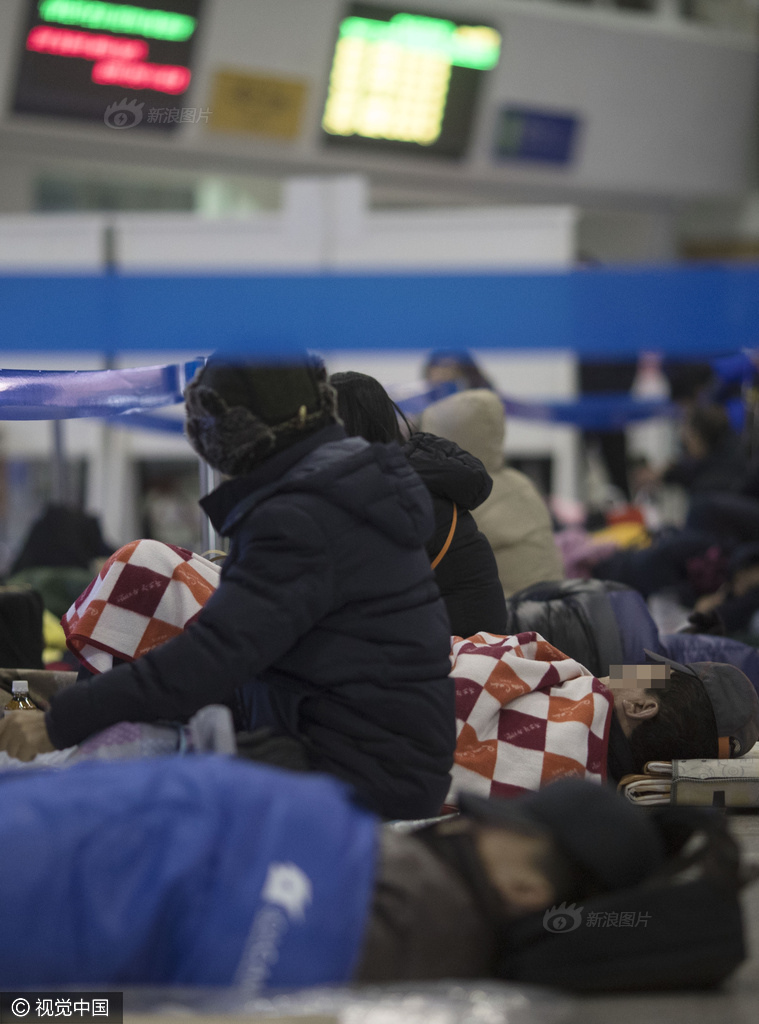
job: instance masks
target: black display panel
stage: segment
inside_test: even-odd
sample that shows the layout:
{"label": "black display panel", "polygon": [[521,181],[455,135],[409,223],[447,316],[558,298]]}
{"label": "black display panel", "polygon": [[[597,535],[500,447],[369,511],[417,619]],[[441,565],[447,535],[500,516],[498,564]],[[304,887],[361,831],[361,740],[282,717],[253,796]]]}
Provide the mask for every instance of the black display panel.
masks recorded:
{"label": "black display panel", "polygon": [[498,63],[502,36],[492,25],[411,11],[405,8],[352,2],[340,22],[322,123],[325,145],[440,157],[461,157],[466,152],[483,75]]}
{"label": "black display panel", "polygon": [[192,78],[192,53],[199,26],[202,0],[139,0],[127,3],[113,0],[30,0],[22,39],[12,111],[20,113],[96,121],[115,129],[149,126],[170,131],[183,122],[201,120],[196,109],[182,105]]}

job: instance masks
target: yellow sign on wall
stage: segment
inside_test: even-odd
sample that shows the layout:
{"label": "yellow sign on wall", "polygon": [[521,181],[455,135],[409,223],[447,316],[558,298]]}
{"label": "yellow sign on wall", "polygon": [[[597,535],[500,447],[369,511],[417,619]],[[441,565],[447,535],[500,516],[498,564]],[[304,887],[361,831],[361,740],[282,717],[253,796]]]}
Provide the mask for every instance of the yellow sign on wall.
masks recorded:
{"label": "yellow sign on wall", "polygon": [[223,70],[215,73],[210,104],[209,127],[217,131],[247,134],[292,140],[296,138],[300,129],[302,113],[307,92],[307,84],[300,80],[250,74],[245,72]]}

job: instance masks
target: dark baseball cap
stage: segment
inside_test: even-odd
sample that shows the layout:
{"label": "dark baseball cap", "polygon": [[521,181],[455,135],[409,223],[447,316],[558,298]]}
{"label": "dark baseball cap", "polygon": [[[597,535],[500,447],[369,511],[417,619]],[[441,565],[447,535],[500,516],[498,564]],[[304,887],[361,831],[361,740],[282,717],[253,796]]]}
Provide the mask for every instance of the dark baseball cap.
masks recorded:
{"label": "dark baseball cap", "polygon": [[606,890],[633,886],[653,872],[664,861],[664,850],[659,831],[650,818],[611,788],[578,778],[563,778],[538,791],[515,799],[487,798],[461,792],[457,799],[462,814],[486,825],[535,832],[536,828],[551,835],[559,851],[590,875]]}
{"label": "dark baseball cap", "polygon": [[730,664],[714,662],[696,662],[685,665],[645,649],[648,659],[658,663],[669,665],[670,669],[698,679],[704,687],[713,709],[718,732],[718,749],[713,756],[724,759],[742,756],[748,752],[759,739],[759,698],[752,683],[740,669]]}

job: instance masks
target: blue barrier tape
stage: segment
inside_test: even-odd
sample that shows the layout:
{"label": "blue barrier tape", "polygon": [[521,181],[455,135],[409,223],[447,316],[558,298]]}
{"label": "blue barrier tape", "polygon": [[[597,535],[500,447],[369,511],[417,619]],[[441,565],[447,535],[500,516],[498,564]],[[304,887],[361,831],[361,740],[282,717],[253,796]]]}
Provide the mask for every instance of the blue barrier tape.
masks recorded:
{"label": "blue barrier tape", "polygon": [[[143,411],[181,402],[185,385],[203,361],[194,361],[182,364],[122,370],[88,371],[46,371],[0,370],[0,420],[40,420],[98,417],[120,426],[179,434],[184,432],[183,421],[169,417],[150,415]],[[508,416],[535,421],[570,425],[584,429],[614,430],[653,417],[673,417],[678,415],[678,407],[669,401],[636,399],[627,394],[610,393],[588,395],[576,400],[529,402],[500,395]],[[389,390],[399,408],[408,416],[417,416],[430,404],[456,392],[455,384],[446,382],[430,386],[422,384]]]}
{"label": "blue barrier tape", "polygon": [[516,418],[553,423],[572,425],[585,430],[613,430],[622,429],[629,424],[659,417],[673,418],[680,414],[678,407],[669,401],[635,399],[626,394],[609,393],[590,395],[574,401],[559,401],[539,403],[518,402],[504,397],[503,401],[507,414]]}
{"label": "blue barrier tape", "polygon": [[[46,371],[0,370],[0,420],[44,420],[97,417],[119,426],[182,435],[184,429],[182,420],[149,414],[145,411],[181,402],[185,385],[202,362],[194,361],[183,364],[121,370],[87,371]],[[500,395],[507,414],[516,418],[573,425],[585,429],[619,429],[630,423],[654,417],[677,415],[677,406],[665,401],[647,401],[635,399],[626,394],[598,394],[571,401],[527,402]],[[431,386],[407,387],[390,392],[405,415],[417,416],[430,404],[456,391],[454,383],[445,382]]]}
{"label": "blue barrier tape", "polygon": [[[87,371],[46,371],[0,370],[0,420],[46,420],[91,417],[103,418],[113,425],[182,435],[184,430],[182,420],[148,414],[145,410],[154,409],[181,402],[185,383],[192,377],[200,362],[194,361],[190,363],[121,370]],[[626,395],[591,395],[576,401],[544,402],[523,402],[501,395],[506,412],[514,417],[536,421],[570,424],[586,429],[616,429],[628,423],[653,416],[674,415],[677,409],[668,402],[635,400]],[[454,392],[456,386],[447,382],[430,387],[422,385],[416,392],[405,389],[405,397],[396,400],[405,415],[416,416],[428,405]]]}
{"label": "blue barrier tape", "polygon": [[684,359],[708,358],[759,346],[759,265],[630,269],[593,268],[548,273],[478,274],[421,274],[206,276],[0,276],[0,346],[8,350],[121,352],[139,350],[220,351],[259,356],[286,355],[307,350],[367,349],[385,351],[449,348],[567,350],[585,357],[622,358],[646,350]]}
{"label": "blue barrier tape", "polygon": [[[643,400],[634,398],[625,393],[592,394],[575,400],[533,402],[516,400],[500,393],[507,416],[532,421],[570,425],[587,430],[620,430],[629,424],[656,417],[675,417],[680,414],[677,405],[665,400]],[[421,385],[416,392],[409,394],[407,389],[403,396],[391,389],[391,395],[406,416],[417,416],[429,405],[457,391],[455,384],[447,383],[428,387]]]}
{"label": "blue barrier tape", "polygon": [[[200,362],[123,370],[87,371],[46,371],[0,370],[0,420],[45,420],[90,417],[105,418],[110,424],[128,428],[151,430],[180,435],[184,432],[183,420],[149,414],[144,411],[182,402],[184,383],[192,377]],[[508,415],[530,420],[571,424],[584,428],[611,429],[652,416],[673,415],[677,409],[669,403],[633,400],[626,395],[592,395],[577,401],[547,402],[524,402],[501,396]],[[456,391],[455,384],[445,382],[432,386],[421,385],[419,389],[397,399],[397,404],[406,415],[415,416],[430,404]]]}
{"label": "blue barrier tape", "polygon": [[49,420],[88,417],[113,417],[120,414],[143,413],[147,410],[164,407],[181,401],[185,385],[202,363],[196,360],[188,363],[118,370],[87,371],[0,370],[0,420]]}

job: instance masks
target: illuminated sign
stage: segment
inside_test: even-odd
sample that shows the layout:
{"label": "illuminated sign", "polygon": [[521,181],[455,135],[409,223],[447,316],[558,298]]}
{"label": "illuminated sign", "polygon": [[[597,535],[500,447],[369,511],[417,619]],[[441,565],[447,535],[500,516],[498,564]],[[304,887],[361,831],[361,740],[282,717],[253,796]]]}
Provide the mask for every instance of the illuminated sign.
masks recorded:
{"label": "illuminated sign", "polygon": [[465,152],[475,111],[477,95],[483,73],[497,66],[501,48],[501,34],[492,26],[354,2],[339,27],[322,124],[327,144],[355,145],[458,157]]}
{"label": "illuminated sign", "polygon": [[26,48],[32,51],[70,57],[81,57],[87,60],[96,61],[107,58],[119,58],[131,61],[140,61],[145,59],[148,53],[148,44],[140,40],[125,40],[109,36],[39,26],[32,29],[27,37]]}
{"label": "illuminated sign", "polygon": [[113,3],[102,0],[41,0],[38,5],[39,15],[46,22],[73,24],[89,29],[102,29],[110,32],[125,33],[172,41],[185,41],[193,34],[197,26],[197,18],[182,13],[139,7],[129,4]]}
{"label": "illuminated sign", "polygon": [[[178,114],[173,118],[149,116],[152,109],[167,109],[169,98],[181,97],[190,87],[192,46],[198,29],[201,0],[156,0],[139,4],[90,0],[33,0],[30,4],[17,78],[13,108],[15,112],[67,117],[102,122],[116,108],[140,113],[130,121],[167,130],[188,119]],[[130,122],[105,121],[112,127],[130,127]]]}

